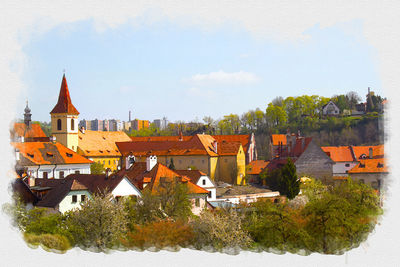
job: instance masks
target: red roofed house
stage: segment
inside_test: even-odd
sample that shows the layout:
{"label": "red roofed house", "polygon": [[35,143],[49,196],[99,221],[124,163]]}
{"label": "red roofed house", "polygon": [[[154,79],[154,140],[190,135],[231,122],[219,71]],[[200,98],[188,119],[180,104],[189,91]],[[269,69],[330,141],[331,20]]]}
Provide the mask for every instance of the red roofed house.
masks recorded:
{"label": "red roofed house", "polygon": [[[257,154],[255,138],[254,133],[246,135],[211,135],[218,143],[227,142],[240,142],[246,155],[246,164],[254,160],[257,160]],[[136,142],[145,141],[186,141],[190,140],[193,136],[184,136],[180,134],[179,136],[159,136],[139,137],[135,137],[131,136],[131,140]]]}
{"label": "red roofed house", "polygon": [[272,135],[271,140],[272,154],[273,158],[267,166],[267,169],[280,168],[276,162],[280,162],[290,157],[293,160],[296,167],[297,174],[301,177],[302,176],[312,177],[321,180],[326,183],[332,183],[333,168],[334,162],[318,145],[313,142],[311,137],[303,137],[298,133],[297,135],[288,133],[286,135],[286,142],[282,135]]}
{"label": "red roofed house", "polygon": [[358,161],[353,151],[351,146],[329,146],[320,148],[335,162],[333,166],[333,176],[347,176],[347,172],[357,165]]}
{"label": "red roofed house", "polygon": [[30,178],[63,178],[72,173],[90,173],[90,165],[92,161],[80,155],[57,142],[24,142],[18,143],[14,142],[10,144],[15,148],[16,158],[16,170],[18,174],[27,173]]}
{"label": "red roofed house", "polygon": [[260,175],[266,168],[270,162],[271,161],[260,160],[256,160],[251,162],[246,166],[246,176],[248,180],[249,183],[259,183],[260,179]]}
{"label": "red roofed house", "polygon": [[183,137],[174,141],[146,141],[118,142],[116,144],[123,157],[123,166],[126,165],[126,159],[130,156],[134,156],[137,162],[144,162],[148,156],[153,155],[157,156],[159,162],[167,166],[173,162],[176,169],[186,169],[194,167],[208,175],[212,180],[219,181],[223,181],[233,184],[243,184],[245,175],[245,154],[242,146],[240,142],[229,142],[224,140],[220,143],[210,135],[201,134],[197,134],[185,140]]}
{"label": "red roofed house", "polygon": [[[193,214],[199,215],[203,209],[207,208],[207,198],[209,191],[200,186],[193,183],[191,178],[179,173],[179,171],[174,171],[157,161],[157,156],[150,156],[146,158],[146,162],[131,162],[118,172],[117,175],[126,177],[136,184],[140,190],[150,190],[152,194],[157,195],[163,188],[163,184],[177,181],[186,184],[188,188],[188,193],[192,203],[192,210]],[[192,178],[195,174],[191,174]]]}

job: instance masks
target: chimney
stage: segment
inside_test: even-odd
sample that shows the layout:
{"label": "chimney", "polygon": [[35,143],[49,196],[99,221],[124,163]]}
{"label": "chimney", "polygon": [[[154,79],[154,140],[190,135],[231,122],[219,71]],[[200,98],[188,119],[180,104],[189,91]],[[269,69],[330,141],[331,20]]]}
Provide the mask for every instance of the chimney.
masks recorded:
{"label": "chimney", "polygon": [[15,157],[16,161],[19,161],[20,159],[20,153],[19,149],[16,149],[15,152]]}
{"label": "chimney", "polygon": [[181,130],[179,130],[179,141],[183,141],[183,135]]}
{"label": "chimney", "polygon": [[369,159],[372,159],[373,157],[373,150],[370,146],[369,151]]}
{"label": "chimney", "polygon": [[126,170],[130,169],[130,168],[135,162],[135,156],[131,154],[127,156],[126,159]]}
{"label": "chimney", "polygon": [[131,111],[129,111],[129,123],[131,120]]}
{"label": "chimney", "polygon": [[212,143],[215,153],[218,153],[218,149],[217,151],[218,146],[218,142],[216,140]]}
{"label": "chimney", "polygon": [[157,164],[157,157],[155,155],[153,156],[150,155],[150,156],[146,158],[146,171],[151,171],[153,167]]}
{"label": "chimney", "polygon": [[50,139],[50,140],[52,143],[56,143],[56,136],[53,135]]}
{"label": "chimney", "polygon": [[106,179],[108,179],[111,173],[111,169],[109,168],[108,167],[105,171],[106,177]]}
{"label": "chimney", "polygon": [[22,136],[20,136],[20,142],[23,143],[24,143],[24,137]]}

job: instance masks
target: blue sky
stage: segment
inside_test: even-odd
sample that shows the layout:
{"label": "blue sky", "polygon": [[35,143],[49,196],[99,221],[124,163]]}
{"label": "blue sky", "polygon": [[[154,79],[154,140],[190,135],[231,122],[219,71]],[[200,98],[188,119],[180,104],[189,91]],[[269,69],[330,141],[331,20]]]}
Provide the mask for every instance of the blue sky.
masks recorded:
{"label": "blue sky", "polygon": [[20,117],[22,117],[24,102],[28,98],[34,120],[50,121],[49,113],[57,101],[62,75],[65,71],[73,103],[80,113],[80,119],[97,119],[113,118],[127,120],[129,109],[135,118],[152,120],[165,116],[170,120],[201,121],[205,115],[217,119],[229,113],[241,114],[251,109],[265,109],[270,101],[277,96],[295,96],[305,94],[316,94],[328,97],[354,90],[364,99],[368,86],[382,96],[381,83],[377,73],[374,51],[362,37],[362,22],[355,21],[323,29],[316,25],[305,32],[308,37],[305,41],[280,42],[253,36],[240,26],[227,23],[220,27],[206,31],[195,26],[182,26],[167,20],[151,23],[125,24],[114,29],[98,31],[91,20],[57,26],[44,34],[33,35],[23,48],[27,58],[23,79],[27,91],[20,98]]}

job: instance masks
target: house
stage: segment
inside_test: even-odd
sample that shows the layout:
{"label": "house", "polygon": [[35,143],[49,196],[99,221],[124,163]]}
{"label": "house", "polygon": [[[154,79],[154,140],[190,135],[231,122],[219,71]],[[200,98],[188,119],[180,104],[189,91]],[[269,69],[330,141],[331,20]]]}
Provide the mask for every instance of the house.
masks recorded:
{"label": "house", "polygon": [[207,207],[207,196],[209,195],[209,191],[193,183],[191,179],[173,170],[158,162],[156,156],[150,156],[146,158],[146,162],[131,162],[122,169],[116,175],[127,177],[133,182],[138,185],[138,187],[142,192],[149,189],[152,194],[157,195],[163,187],[165,183],[170,183],[176,181],[187,185],[189,197],[191,201],[193,214],[198,215]]}
{"label": "house", "polygon": [[192,167],[205,173],[214,181],[225,181],[229,183],[240,184],[244,184],[245,170],[245,154],[242,146],[240,142],[228,142],[224,141],[220,143],[211,136],[203,134],[197,134],[189,138],[180,136],[178,140],[167,139],[169,141],[146,141],[116,142],[117,146],[122,155],[122,164],[124,165],[128,157],[133,156],[137,162],[145,161],[148,156],[153,155],[157,156],[159,162],[167,166],[174,165],[175,169],[186,169]]}
{"label": "house", "polygon": [[260,183],[260,175],[265,168],[266,170],[266,168],[270,162],[271,161],[260,160],[256,160],[251,162],[246,166],[246,176],[248,183]]}
{"label": "house", "polygon": [[11,145],[15,148],[16,167],[15,167],[18,174],[26,173],[31,179],[38,178],[42,178],[46,179],[51,178],[57,178],[55,179],[63,178],[72,173],[81,173],[90,174],[90,165],[94,162],[80,155],[68,148],[58,142],[53,141],[51,142],[12,142]]}
{"label": "house", "polygon": [[288,158],[291,158],[295,165],[297,173],[300,177],[302,176],[313,177],[321,180],[327,183],[331,183],[332,181],[334,161],[314,142],[313,142],[311,137],[302,137],[299,133],[296,135],[288,131],[286,135],[286,142],[280,134],[277,143],[280,145],[274,146],[273,140],[271,137],[272,143],[271,150],[273,158],[267,166],[266,170],[272,170],[276,168],[280,168],[280,164]]}
{"label": "house", "polygon": [[384,158],[366,158],[364,159],[360,159],[358,164],[350,170],[348,172],[349,176],[354,180],[371,185],[375,189],[381,191],[384,187],[388,177],[389,173],[387,165]]}
{"label": "house", "polygon": [[337,106],[333,101],[329,101],[327,104],[322,107],[322,114],[325,115],[330,115],[335,116],[339,115],[340,111],[340,110]]}
{"label": "house", "polygon": [[[246,156],[246,164],[254,160],[257,160],[257,152],[255,138],[254,133],[244,135],[211,135],[215,140],[220,143],[225,142],[229,143],[230,142],[239,142],[242,146]],[[160,136],[138,137],[131,137],[131,140],[136,142],[145,141],[186,141],[190,140],[193,136],[184,136],[181,134],[178,136]]]}
{"label": "house", "polygon": [[35,206],[49,209],[52,212],[59,212],[64,213],[68,211],[73,209],[80,208],[81,203],[92,196],[87,187],[75,180],[59,179],[43,179],[39,178],[34,180],[34,184],[30,188],[40,199],[35,205]]}
{"label": "house", "polygon": [[105,192],[109,192],[116,198],[123,196],[133,196],[140,197],[141,193],[136,184],[123,175],[119,175],[106,173],[98,175],[90,174],[72,174],[63,179],[34,179],[34,180],[30,188],[40,199],[35,206],[49,208],[55,212],[58,211],[62,213],[80,207],[81,203],[92,196],[94,194],[99,194]]}
{"label": "house", "polygon": [[31,117],[31,110],[28,106],[28,101],[24,110],[24,122],[22,123],[14,123],[13,128],[10,133],[12,142],[16,142],[31,141],[36,140],[40,140],[44,141],[44,140],[48,139],[46,135],[43,131],[40,125],[41,124],[32,124]]}
{"label": "house", "polygon": [[81,129],[78,133],[78,146],[77,153],[95,162],[100,163],[105,167],[103,168],[109,168],[113,171],[117,169],[120,164],[121,154],[116,145],[116,142],[121,142],[130,141],[129,136],[125,132],[119,131],[92,131]]}
{"label": "house", "polygon": [[347,176],[348,171],[350,170],[358,164],[358,161],[353,151],[352,146],[327,146],[325,147],[321,147],[321,148],[334,162],[333,169],[333,176]]}
{"label": "house", "polygon": [[209,191],[207,198],[207,201],[212,201],[216,199],[216,186],[214,182],[204,173],[198,170],[175,170],[175,172],[184,177],[185,177],[189,178],[191,182]]}

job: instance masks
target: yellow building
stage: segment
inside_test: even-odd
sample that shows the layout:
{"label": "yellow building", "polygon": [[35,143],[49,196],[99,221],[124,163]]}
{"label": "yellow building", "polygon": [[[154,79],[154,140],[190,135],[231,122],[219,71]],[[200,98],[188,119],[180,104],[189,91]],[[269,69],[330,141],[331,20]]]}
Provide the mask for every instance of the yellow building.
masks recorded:
{"label": "yellow building", "polygon": [[127,134],[123,132],[91,131],[78,130],[78,117],[79,113],[72,103],[65,75],[63,75],[61,87],[57,104],[50,113],[51,115],[51,123],[52,135],[57,138],[55,139],[60,143],[79,154],[84,156],[95,162],[103,164],[105,168],[109,168],[116,171],[121,155],[114,142],[130,141],[131,140]]}
{"label": "yellow building", "polygon": [[78,145],[78,117],[79,113],[73,105],[71,101],[67,83],[65,75],[63,75],[58,101],[57,103],[50,113],[51,115],[51,124],[52,134],[58,142],[62,144],[68,148],[76,152]]}
{"label": "yellow building", "polygon": [[77,153],[86,157],[95,162],[103,164],[104,168],[109,168],[113,171],[116,170],[120,163],[121,155],[116,145],[116,142],[123,142],[132,140],[128,136],[125,132],[119,131],[97,131],[79,130],[78,135],[79,143]]}
{"label": "yellow building", "polygon": [[190,168],[194,168],[207,174],[212,179],[216,181],[222,181],[235,184],[243,184],[245,175],[245,155],[242,147],[239,142],[225,142],[219,143],[210,135],[197,134],[189,138],[184,139],[182,138],[178,141],[149,141],[127,142],[118,142],[117,146],[123,157],[122,165],[125,169],[127,157],[134,156],[136,162],[145,162],[147,157],[151,155],[157,156],[157,161],[167,166],[172,162],[176,170],[184,170]]}

